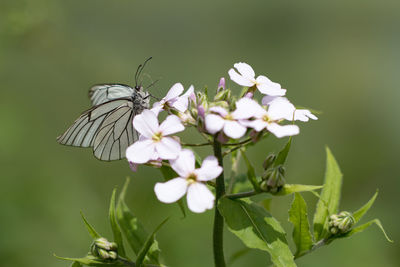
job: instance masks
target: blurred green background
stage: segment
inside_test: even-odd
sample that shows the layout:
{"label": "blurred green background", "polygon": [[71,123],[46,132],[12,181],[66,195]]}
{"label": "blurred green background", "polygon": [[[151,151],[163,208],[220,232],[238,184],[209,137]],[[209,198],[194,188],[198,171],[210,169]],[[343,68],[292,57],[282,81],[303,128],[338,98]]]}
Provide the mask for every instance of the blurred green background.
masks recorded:
{"label": "blurred green background", "polygon": [[[288,96],[294,103],[323,111],[318,121],[301,125],[301,135],[296,137],[288,162],[288,182],[322,184],[325,160],[324,146],[329,144],[344,173],[342,210],[355,210],[369,199],[378,187],[381,194],[365,219],[379,217],[395,244],[388,243],[377,228],[373,227],[349,240],[337,241],[299,260],[298,266],[400,266],[399,241],[399,144],[400,56],[400,4],[399,0],[275,1],[209,1],[70,0],[66,1],[42,0],[1,0],[0,5],[0,155],[1,169],[0,192],[0,266],[68,266],[67,262],[56,259],[52,254],[64,256],[83,256],[88,250],[90,240],[79,215],[80,209],[105,237],[112,237],[106,216],[111,192],[114,186],[121,188],[126,176],[132,176],[128,203],[150,231],[167,216],[173,217],[157,236],[166,262],[171,267],[197,267],[212,266],[211,224],[213,212],[191,214],[183,221],[176,205],[165,205],[158,202],[153,194],[153,185],[162,178],[157,170],[144,167],[137,173],[131,172],[126,161],[106,163],[95,160],[90,149],[70,148],[57,144],[55,138],[65,130],[81,112],[89,107],[87,92],[91,84],[113,82],[133,84],[133,75],[137,66],[150,56],[154,58],[145,71],[154,79],[162,78],[150,92],[162,97],[173,83],[182,82],[186,88],[193,83],[198,90],[207,84],[211,90],[236,62],[243,61],[253,66],[257,74],[264,74],[288,89]],[[271,138],[251,150],[251,158],[260,165],[267,151],[275,151],[286,141]],[[269,257],[263,252],[254,250],[231,266],[266,266]],[[272,213],[291,231],[286,215],[292,197],[284,197],[273,202]],[[244,245],[228,232],[225,237],[227,258]],[[315,200],[312,195],[304,194],[309,203],[309,214],[313,213]]]}

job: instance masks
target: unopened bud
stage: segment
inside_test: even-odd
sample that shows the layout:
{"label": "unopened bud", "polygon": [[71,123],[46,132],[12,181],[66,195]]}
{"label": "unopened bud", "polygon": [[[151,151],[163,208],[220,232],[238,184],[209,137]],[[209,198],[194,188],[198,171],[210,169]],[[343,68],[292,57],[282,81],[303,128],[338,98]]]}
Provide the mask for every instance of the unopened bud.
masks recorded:
{"label": "unopened bud", "polygon": [[329,222],[328,224],[330,233],[334,234],[343,234],[347,232],[351,229],[355,222],[355,220],[351,213],[346,211],[343,211],[338,214],[334,214],[329,217]]}
{"label": "unopened bud", "polygon": [[229,100],[231,95],[231,91],[226,89],[225,89],[223,90],[222,90],[218,92],[217,93],[214,98],[214,101],[224,101]]}
{"label": "unopened bud", "polygon": [[218,86],[217,91],[218,92],[225,89],[225,83],[226,85],[225,80],[225,79],[226,78],[222,77],[219,82]]}
{"label": "unopened bud", "polygon": [[106,239],[102,237],[95,240],[91,247],[91,253],[95,256],[105,260],[113,260],[117,259],[117,251],[118,245],[114,242],[110,242]]}
{"label": "unopened bud", "polygon": [[261,182],[260,187],[263,191],[272,193],[276,193],[280,191],[285,184],[284,174],[285,172],[284,168],[282,166],[278,166],[278,167],[266,169],[262,177],[263,181]]}
{"label": "unopened bud", "polygon": [[263,167],[265,171],[266,170],[270,168],[274,162],[276,158],[276,155],[274,154],[269,154],[266,158],[263,163]]}

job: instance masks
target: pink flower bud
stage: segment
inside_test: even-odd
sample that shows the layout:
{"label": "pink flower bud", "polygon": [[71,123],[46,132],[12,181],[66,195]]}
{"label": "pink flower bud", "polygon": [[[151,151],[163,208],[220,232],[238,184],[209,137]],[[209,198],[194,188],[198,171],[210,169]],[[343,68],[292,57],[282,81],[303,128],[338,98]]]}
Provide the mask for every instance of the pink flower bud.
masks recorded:
{"label": "pink flower bud", "polygon": [[219,82],[218,86],[218,90],[216,91],[220,91],[222,88],[222,90],[225,89],[226,81],[225,83],[225,79],[226,78],[222,77]]}

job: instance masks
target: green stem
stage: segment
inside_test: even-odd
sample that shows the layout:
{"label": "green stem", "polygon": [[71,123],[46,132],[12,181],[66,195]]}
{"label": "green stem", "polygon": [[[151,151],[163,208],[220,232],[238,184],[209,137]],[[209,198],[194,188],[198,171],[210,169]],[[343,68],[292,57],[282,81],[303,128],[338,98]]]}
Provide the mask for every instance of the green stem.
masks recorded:
{"label": "green stem", "polygon": [[[224,256],[223,245],[223,234],[224,220],[218,209],[218,201],[225,193],[224,172],[222,172],[218,178],[217,176],[216,183],[216,189],[215,212],[214,222],[213,237],[213,245],[214,259],[215,267],[226,267]],[[218,142],[216,138],[214,138],[213,146],[214,154],[217,158],[220,166],[223,168],[223,160],[221,148],[221,143]]]}
{"label": "green stem", "polygon": [[262,192],[253,191],[249,191],[247,192],[243,192],[232,194],[228,194],[225,196],[231,199],[237,199],[249,197],[262,193]]}

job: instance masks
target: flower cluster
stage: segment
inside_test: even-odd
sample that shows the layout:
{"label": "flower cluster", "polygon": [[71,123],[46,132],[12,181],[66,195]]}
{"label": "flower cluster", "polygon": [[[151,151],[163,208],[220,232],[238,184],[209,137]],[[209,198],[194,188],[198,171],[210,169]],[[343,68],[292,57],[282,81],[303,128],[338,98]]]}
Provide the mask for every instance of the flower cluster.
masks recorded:
{"label": "flower cluster", "polygon": [[[210,145],[214,137],[219,143],[229,143],[232,139],[236,140],[248,135],[252,137],[257,136],[262,136],[266,133],[271,133],[279,138],[296,135],[299,133],[299,127],[293,121],[305,121],[318,119],[309,110],[296,108],[286,97],[286,89],[282,89],[280,84],[273,82],[265,76],[256,77],[253,68],[245,63],[236,63],[228,73],[232,81],[246,88],[238,97],[231,96],[231,90],[226,88],[225,78],[221,78],[213,102],[206,93],[199,92],[195,93],[193,85],[183,94],[184,88],[180,83],[174,84],[164,98],[153,104],[152,109],[146,110],[134,117],[133,127],[140,135],[139,139],[127,149],[126,156],[131,165],[136,169],[137,164],[152,164],[156,166],[166,165],[170,167],[177,173],[177,177],[163,183],[157,183],[154,189],[157,197],[161,202],[168,203],[175,202],[186,194],[189,209],[195,212],[202,212],[213,207],[215,198],[212,192],[207,187],[207,182],[218,177],[224,171],[214,156],[209,156],[204,159],[200,168],[196,169],[195,158],[192,150],[182,149],[183,145],[175,134],[184,131],[186,127],[194,126],[205,137]],[[164,121],[160,124],[158,118],[163,110],[168,114]],[[256,100],[255,95],[257,89],[263,96],[261,104]]]}

